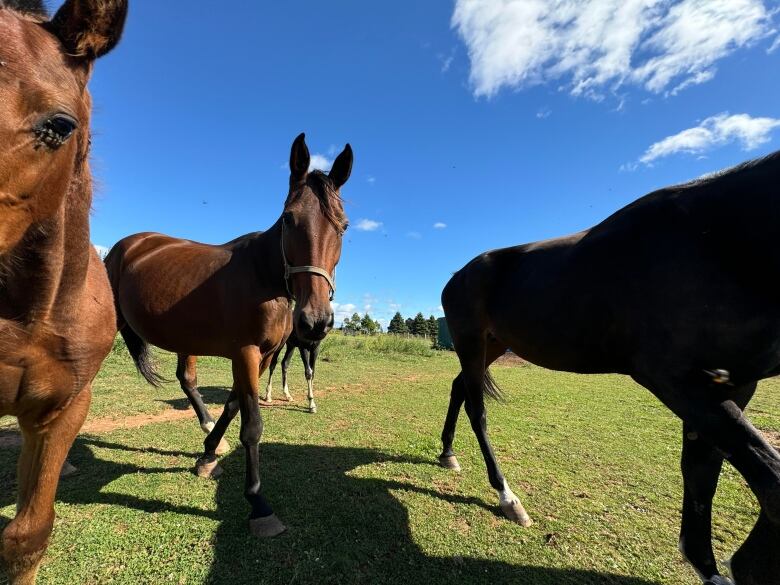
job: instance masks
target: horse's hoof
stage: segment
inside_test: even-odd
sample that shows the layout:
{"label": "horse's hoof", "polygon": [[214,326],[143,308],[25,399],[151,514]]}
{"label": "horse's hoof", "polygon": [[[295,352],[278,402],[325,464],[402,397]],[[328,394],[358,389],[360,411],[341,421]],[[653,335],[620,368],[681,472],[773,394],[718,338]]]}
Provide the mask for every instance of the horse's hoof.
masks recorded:
{"label": "horse's hoof", "polygon": [[527,513],[520,502],[508,503],[501,503],[501,510],[508,519],[524,527],[529,527],[533,525],[533,521]]}
{"label": "horse's hoof", "polygon": [[216,479],[223,473],[223,469],[220,467],[216,458],[211,458],[203,456],[196,461],[194,473],[199,477],[206,479]]}
{"label": "horse's hoof", "polygon": [[269,538],[274,537],[284,532],[287,529],[274,513],[268,516],[252,519],[249,521],[251,535],[262,538]]}
{"label": "horse's hoof", "polygon": [[461,472],[461,467],[456,457],[454,455],[450,456],[439,456],[439,462],[442,467],[458,472]]}
{"label": "horse's hoof", "polygon": [[229,443],[223,438],[220,441],[220,442],[215,451],[216,455],[223,455],[229,452],[231,448]]}
{"label": "horse's hoof", "polygon": [[267,395],[259,399],[263,402],[271,402],[271,398]]}
{"label": "horse's hoof", "polygon": [[734,583],[729,579],[725,577],[718,575],[704,582],[704,585],[734,585]]}
{"label": "horse's hoof", "polygon": [[309,412],[309,413],[314,414],[318,413],[317,412],[317,410],[316,406],[312,406],[308,408]]}
{"label": "horse's hoof", "polygon": [[293,400],[292,396],[288,394],[289,395],[285,395],[285,400],[288,402],[292,402]]}
{"label": "horse's hoof", "polygon": [[79,470],[66,459],[62,467],[60,474],[60,478],[64,478],[73,475]]}

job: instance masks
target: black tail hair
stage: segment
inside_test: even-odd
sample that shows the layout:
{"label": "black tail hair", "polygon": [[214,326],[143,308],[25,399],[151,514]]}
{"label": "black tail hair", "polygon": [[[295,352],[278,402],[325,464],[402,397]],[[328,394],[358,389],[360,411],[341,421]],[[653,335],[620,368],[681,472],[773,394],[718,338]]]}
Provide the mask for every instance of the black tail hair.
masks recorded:
{"label": "black tail hair", "polygon": [[503,401],[503,394],[501,390],[495,381],[491,374],[489,370],[486,370],[484,375],[483,388],[483,394],[488,397],[494,400],[499,401]]}
{"label": "black tail hair", "polygon": [[120,331],[138,371],[148,383],[157,388],[161,387],[163,383],[168,381],[157,373],[152,362],[150,348],[149,344],[145,341],[126,324]]}

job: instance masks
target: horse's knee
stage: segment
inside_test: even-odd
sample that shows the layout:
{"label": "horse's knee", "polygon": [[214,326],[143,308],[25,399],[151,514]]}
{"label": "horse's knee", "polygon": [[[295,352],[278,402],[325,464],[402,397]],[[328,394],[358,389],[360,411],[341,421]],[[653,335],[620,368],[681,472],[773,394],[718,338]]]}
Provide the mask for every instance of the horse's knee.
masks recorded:
{"label": "horse's knee", "polygon": [[257,424],[243,424],[240,433],[240,442],[246,447],[257,445],[260,441],[263,430],[263,425],[261,421]]}

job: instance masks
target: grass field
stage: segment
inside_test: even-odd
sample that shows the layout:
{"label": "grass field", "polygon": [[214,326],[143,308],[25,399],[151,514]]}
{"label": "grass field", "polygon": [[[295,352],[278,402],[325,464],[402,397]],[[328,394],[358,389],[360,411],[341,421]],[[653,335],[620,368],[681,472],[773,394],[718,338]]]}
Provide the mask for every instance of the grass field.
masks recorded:
{"label": "grass field", "polygon": [[[537,524],[526,530],[501,518],[475,438],[462,416],[455,445],[464,472],[457,475],[436,466],[442,423],[457,362],[453,353],[429,351],[425,345],[333,335],[324,343],[315,388],[319,413],[307,414],[301,363],[294,359],[290,386],[296,401],[262,408],[265,424],[261,450],[264,494],[290,530],[274,540],[256,540],[247,534],[248,507],[243,498],[244,454],[240,447],[222,458],[225,474],[217,481],[199,479],[190,472],[204,438],[193,416],[171,420],[171,413],[188,409],[176,382],[156,391],[142,382],[121,346],[110,355],[97,381],[87,432],[78,439],[71,455],[80,472],[59,484],[56,530],[38,581],[45,584],[142,583],[406,583],[638,584],[698,584],[676,551],[682,485],[678,470],[680,424],[646,391],[622,376],[581,376],[551,372],[532,366],[500,365],[492,371],[507,395],[505,404],[488,403],[489,430],[505,474]],[[716,501],[714,527],[717,557],[729,557],[752,526],[758,506],[732,467],[725,467]],[[229,363],[208,357],[200,362],[199,379],[206,402],[216,409],[225,401],[230,384]],[[19,448],[7,439],[0,448],[0,524],[5,525],[14,512],[14,468]],[[780,432],[779,382],[765,381],[749,411],[755,423],[767,431]],[[173,378],[174,363],[171,355],[159,354],[160,371]],[[238,446],[238,420],[226,434],[233,447]],[[128,419],[140,427],[122,428]]]}

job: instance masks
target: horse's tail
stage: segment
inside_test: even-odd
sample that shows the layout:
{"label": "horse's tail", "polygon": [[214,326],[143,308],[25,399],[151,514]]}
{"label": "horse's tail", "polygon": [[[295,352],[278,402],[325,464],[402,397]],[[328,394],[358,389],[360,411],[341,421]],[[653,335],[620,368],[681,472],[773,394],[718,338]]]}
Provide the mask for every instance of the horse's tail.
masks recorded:
{"label": "horse's tail", "polygon": [[119,330],[138,371],[148,383],[155,387],[160,388],[166,380],[156,371],[153,363],[149,344],[138,335],[138,334],[126,324]]}
{"label": "horse's tail", "polygon": [[485,371],[483,383],[483,395],[498,401],[503,400],[503,393],[492,376],[489,369]]}
{"label": "horse's tail", "polygon": [[119,301],[119,275],[121,271],[122,257],[122,250],[121,241],[112,247],[104,261],[107,270],[115,301],[115,308],[117,319],[117,327],[139,372],[149,384],[157,388],[161,387],[167,380],[157,373],[153,363],[149,344],[138,335],[124,319]]}

